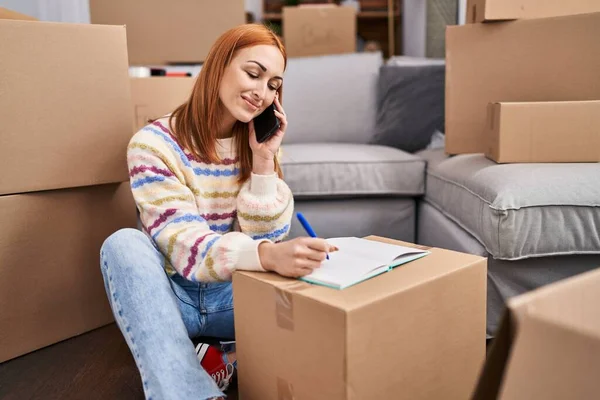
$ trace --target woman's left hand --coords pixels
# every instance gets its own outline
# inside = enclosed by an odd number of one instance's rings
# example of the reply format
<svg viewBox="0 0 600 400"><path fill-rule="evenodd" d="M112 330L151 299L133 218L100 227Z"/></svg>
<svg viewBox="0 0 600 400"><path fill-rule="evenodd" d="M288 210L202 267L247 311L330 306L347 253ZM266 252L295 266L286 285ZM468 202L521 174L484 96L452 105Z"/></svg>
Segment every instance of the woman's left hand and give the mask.
<svg viewBox="0 0 600 400"><path fill-rule="evenodd" d="M257 142L253 121L250 121L249 126L249 142L253 155L253 159L254 163L263 161L273 161L281 145L287 126L287 119L284 111L278 99L278 95L276 95L274 102L276 107L275 114L280 122L280 126L277 132L266 141L262 143Z"/></svg>

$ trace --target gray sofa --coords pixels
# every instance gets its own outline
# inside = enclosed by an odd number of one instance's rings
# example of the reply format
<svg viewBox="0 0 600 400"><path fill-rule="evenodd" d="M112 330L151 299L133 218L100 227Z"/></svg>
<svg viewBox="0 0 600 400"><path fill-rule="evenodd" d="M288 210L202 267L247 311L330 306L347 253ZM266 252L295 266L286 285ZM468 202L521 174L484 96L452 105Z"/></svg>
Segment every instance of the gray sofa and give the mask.
<svg viewBox="0 0 600 400"><path fill-rule="evenodd" d="M283 147L283 171L296 199L296 209L304 213L321 237L379 235L488 257L488 336L493 337L507 298L541 286L600 266L600 164L521 164L499 165L478 154L447 156L442 149L415 150L430 141L434 129L443 123L443 78L440 84L440 61L422 61L423 71L414 76L415 60L397 58L384 65L380 54L362 54L290 59L285 79L284 102L290 125ZM291 231L292 237L304 234L300 225L294 220ZM426 85L414 84L424 79L435 84L424 92ZM397 127L390 128L390 121L398 121ZM407 118L418 112L420 119ZM428 135L424 140L416 140L420 135Z"/></svg>
<svg viewBox="0 0 600 400"><path fill-rule="evenodd" d="M416 201L424 192L425 161L420 157L392 147L371 144L375 133L377 106L376 84L383 61L381 53L360 53L345 55L289 59L283 95L289 126L282 149L282 166L286 181L293 191L297 210L303 212L320 237L380 235L414 242L416 238ZM294 220L290 233L292 237L304 234L301 225Z"/></svg>
<svg viewBox="0 0 600 400"><path fill-rule="evenodd" d="M478 153L448 157L439 151L422 151L418 154L428 161L426 176L426 193L418 207L418 228L417 243L447 248L488 257L488 300L487 332L490 337L497 329L506 299L544 285L600 266L600 163L562 164L496 164Z"/></svg>

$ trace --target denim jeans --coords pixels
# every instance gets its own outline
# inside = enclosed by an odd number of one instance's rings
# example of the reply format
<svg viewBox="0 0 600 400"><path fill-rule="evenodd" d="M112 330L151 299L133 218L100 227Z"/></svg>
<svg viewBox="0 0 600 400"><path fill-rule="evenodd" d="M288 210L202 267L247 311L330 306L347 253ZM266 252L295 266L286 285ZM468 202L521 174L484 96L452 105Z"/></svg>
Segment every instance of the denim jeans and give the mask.
<svg viewBox="0 0 600 400"><path fill-rule="evenodd" d="M121 229L104 241L101 251L101 268L109 301L117 323L132 353L140 373L146 399L209 399L223 395L213 380L199 364L191 338L199 336L209 336L226 339L234 339L233 301L231 283L195 283L187 280L177 274L170 278L163 268L165 259L146 235L136 229Z"/></svg>

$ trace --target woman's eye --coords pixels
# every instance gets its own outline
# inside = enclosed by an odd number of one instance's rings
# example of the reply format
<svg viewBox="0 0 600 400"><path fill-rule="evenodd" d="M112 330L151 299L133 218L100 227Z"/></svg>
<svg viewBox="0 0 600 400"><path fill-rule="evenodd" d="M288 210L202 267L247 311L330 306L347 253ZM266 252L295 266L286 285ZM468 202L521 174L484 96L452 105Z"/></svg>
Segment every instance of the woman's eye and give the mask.
<svg viewBox="0 0 600 400"><path fill-rule="evenodd" d="M270 90L275 91L279 88L276 87L270 86L268 86Z"/></svg>
<svg viewBox="0 0 600 400"><path fill-rule="evenodd" d="M253 79L257 79L258 77L258 75L248 72L246 73Z"/></svg>

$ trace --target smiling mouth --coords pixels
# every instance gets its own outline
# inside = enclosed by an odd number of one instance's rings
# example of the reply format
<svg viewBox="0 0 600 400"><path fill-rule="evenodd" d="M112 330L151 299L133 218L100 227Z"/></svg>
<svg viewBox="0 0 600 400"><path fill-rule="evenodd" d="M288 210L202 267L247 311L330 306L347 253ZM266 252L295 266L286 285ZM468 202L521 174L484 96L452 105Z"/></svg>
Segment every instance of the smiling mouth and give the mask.
<svg viewBox="0 0 600 400"><path fill-rule="evenodd" d="M255 103L246 98L247 97L242 96L242 98L246 103L253 111L257 111L259 108L259 106Z"/></svg>

